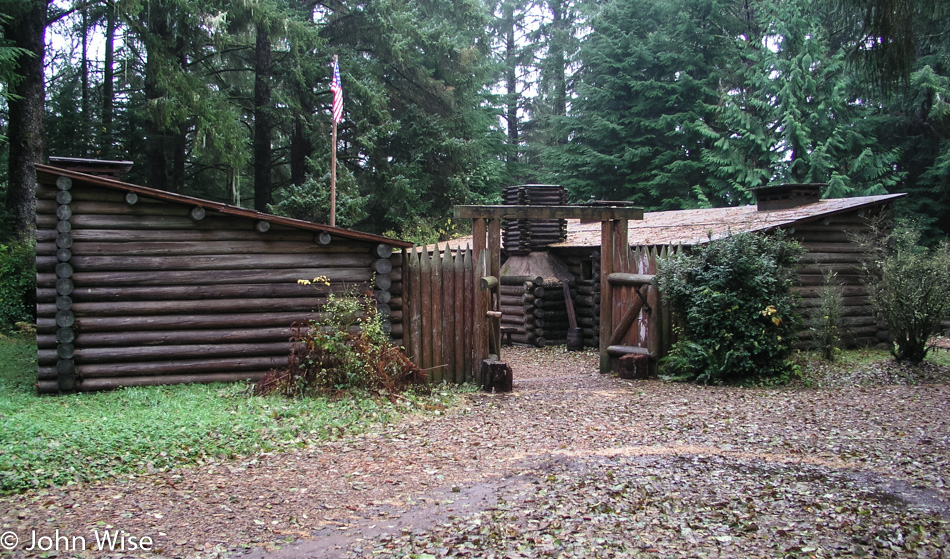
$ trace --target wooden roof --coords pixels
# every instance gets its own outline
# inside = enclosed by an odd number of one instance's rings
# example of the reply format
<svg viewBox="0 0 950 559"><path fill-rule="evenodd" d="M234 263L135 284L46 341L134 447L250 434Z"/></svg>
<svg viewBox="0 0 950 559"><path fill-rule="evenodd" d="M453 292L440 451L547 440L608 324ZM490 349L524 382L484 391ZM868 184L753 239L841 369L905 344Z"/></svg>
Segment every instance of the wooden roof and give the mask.
<svg viewBox="0 0 950 559"><path fill-rule="evenodd" d="M901 193L886 195L822 200L788 209L769 211L758 211L755 205L735 207L657 212L645 212L642 220L632 220L627 223L630 246L666 245L690 245L699 244L737 232L765 231L810 221L891 202L907 195ZM599 247L601 242L601 223L582 223L577 219L568 221L567 240L551 245L555 248L584 247ZM472 245L472 236L467 236L440 243L438 249L466 247ZM431 251L436 245L428 247Z"/></svg>
<svg viewBox="0 0 950 559"><path fill-rule="evenodd" d="M659 245L689 245L700 244L738 232L766 231L874 206L890 202L906 195L902 193L876 196L832 199L822 200L792 208L770 211L758 211L756 205L720 208L655 212L646 212L642 221L629 221L628 230L630 246ZM600 245L601 228L599 223L587 224L573 220L568 222L567 240L550 246L557 247L592 247Z"/></svg>
<svg viewBox="0 0 950 559"><path fill-rule="evenodd" d="M410 248L413 243L372 234L264 213L240 207L127 183L112 179L47 165L37 164L36 168L38 181L44 184L54 184L58 177L63 176L75 181L111 189L128 192L169 202L191 206L196 206L225 215L234 216L266 221L272 224L310 231L327 232L337 237L373 242L386 243L398 248Z"/></svg>

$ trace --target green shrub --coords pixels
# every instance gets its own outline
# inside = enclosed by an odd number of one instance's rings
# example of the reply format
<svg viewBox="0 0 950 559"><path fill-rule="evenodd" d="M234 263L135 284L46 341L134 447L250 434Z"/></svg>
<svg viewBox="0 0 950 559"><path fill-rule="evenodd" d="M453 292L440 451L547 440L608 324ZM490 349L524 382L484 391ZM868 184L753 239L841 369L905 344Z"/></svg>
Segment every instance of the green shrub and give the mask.
<svg viewBox="0 0 950 559"><path fill-rule="evenodd" d="M425 384L426 376L397 347L393 346L371 299L357 294L337 295L330 293L326 304L321 310L321 318L299 328L295 337L288 367L271 371L257 385L254 391L258 394L280 393L290 397L310 396L345 390L374 390L392 393L404 390L408 387ZM313 283L327 283L325 278L316 278Z"/></svg>
<svg viewBox="0 0 950 559"><path fill-rule="evenodd" d="M740 233L696 247L688 254L677 254L662 262L658 273L660 289L681 322L680 337L663 363L665 374L675 378L713 384L732 383L781 383L790 379L794 368L788 358L801 322L794 309L790 288L797 277L794 268L803 250L799 244L780 232L769 235Z"/></svg>
<svg viewBox="0 0 950 559"><path fill-rule="evenodd" d="M892 343L891 352L898 361L920 362L928 355L928 339L940 332L942 320L950 315L950 245L945 243L933 249L919 247L920 232L914 228L902 227L890 232L879 221L871 225L871 234L858 240L870 256L864 261L863 274L870 301L877 317L888 329Z"/></svg>
<svg viewBox="0 0 950 559"><path fill-rule="evenodd" d="M829 270L825 273L823 284L819 292L819 306L814 309L810 328L814 337L814 345L820 352L823 359L827 361L834 361L841 350L841 345L844 334L844 328L842 323L843 303L842 286L835 272Z"/></svg>
<svg viewBox="0 0 950 559"><path fill-rule="evenodd" d="M35 290L36 286L35 251L32 243L22 242L8 244L0 244L0 331L10 332L16 329L17 323L35 323Z"/></svg>

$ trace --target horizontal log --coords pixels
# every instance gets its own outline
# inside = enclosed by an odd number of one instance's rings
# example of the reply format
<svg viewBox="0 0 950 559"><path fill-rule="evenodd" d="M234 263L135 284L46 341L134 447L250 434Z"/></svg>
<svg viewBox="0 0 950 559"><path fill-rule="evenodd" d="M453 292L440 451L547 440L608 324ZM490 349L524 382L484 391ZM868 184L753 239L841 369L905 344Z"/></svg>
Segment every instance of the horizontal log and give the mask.
<svg viewBox="0 0 950 559"><path fill-rule="evenodd" d="M825 283L825 276L820 270L816 270L811 273L799 275L799 284L804 287L823 286ZM855 286L861 285L861 280L860 273L856 270L852 270L847 273L838 273L837 278L842 285Z"/></svg>
<svg viewBox="0 0 950 559"><path fill-rule="evenodd" d="M546 339L542 337L543 338L538 338L531 336L524 336L513 334L511 338L513 342L527 345L537 347L546 347Z"/></svg>
<svg viewBox="0 0 950 559"><path fill-rule="evenodd" d="M161 245L175 245L179 243L239 243L238 253L242 247L249 250L253 247L266 246L270 243L281 242L289 243L303 247L312 244L313 232L294 229L272 229L265 237L248 228L244 230L136 230L87 229L72 231L74 242L87 242L95 244L109 244L116 243L123 244L146 243ZM321 252L360 252L359 247L367 250L370 245L358 240L338 245L331 245L317 248ZM51 224L44 228L38 222L37 242L55 241L56 220L52 220ZM253 252L267 252L255 249ZM196 250L200 245L193 245Z"/></svg>
<svg viewBox="0 0 950 559"><path fill-rule="evenodd" d="M372 273L369 269L347 268L323 268L302 268L294 270L277 269L273 270L240 270L209 274L207 270L165 271L159 273L143 271L125 271L99 272L81 271L73 274L72 279L75 284L83 287L108 286L144 286L245 284L254 283L278 283L295 282L300 279L310 279L321 276L330 277L331 285L335 282L365 282L371 279ZM37 273L37 284L48 287L54 284L56 277L48 273Z"/></svg>
<svg viewBox="0 0 950 559"><path fill-rule="evenodd" d="M500 284L498 278L491 276L484 276L479 279L479 286L480 290L493 290L499 287Z"/></svg>
<svg viewBox="0 0 950 559"><path fill-rule="evenodd" d="M113 390L120 387L165 385L191 383L204 383L250 381L257 381L264 377L267 371L258 371L242 373L226 373L199 375L180 375L145 377L134 377L91 379L80 382L79 391L87 392ZM50 390L49 383L38 383L38 393L56 393L56 389Z"/></svg>
<svg viewBox="0 0 950 559"><path fill-rule="evenodd" d="M832 242L836 243L851 242L851 238L848 233L844 232L830 231L826 232L818 231L800 231L796 230L792 235L793 238L806 245L813 242Z"/></svg>
<svg viewBox="0 0 950 559"><path fill-rule="evenodd" d="M820 264L803 264L798 267L798 271L800 275L820 275L823 277L829 270L839 275L858 274L860 271L860 265L856 263L824 263Z"/></svg>
<svg viewBox="0 0 950 559"><path fill-rule="evenodd" d="M223 357L229 358L275 356L288 355L291 347L290 342L256 343L204 344L95 348L80 348L75 350L75 357L81 374L84 365L136 361L193 359L198 358Z"/></svg>
<svg viewBox="0 0 950 559"><path fill-rule="evenodd" d="M523 302L519 299L512 297L501 297L499 303L501 306L506 307L511 309L520 308L523 310L525 306Z"/></svg>
<svg viewBox="0 0 950 559"><path fill-rule="evenodd" d="M63 279L71 283L55 287L38 287L36 293L39 302L50 302L58 295L72 295L74 302L159 301L180 301L205 300L217 298L311 298L323 301L328 292L339 294L346 293L351 289L361 293L368 287L368 283L347 285L333 283L328 287L322 284L304 285L293 282L266 284L221 285L169 286L137 287L85 287L76 291L71 280Z"/></svg>
<svg viewBox="0 0 950 559"><path fill-rule="evenodd" d="M532 276L503 276L499 279L502 285L513 285L524 286L525 282L529 282L539 285L543 283L543 278Z"/></svg>
<svg viewBox="0 0 950 559"><path fill-rule="evenodd" d="M289 325L284 327L195 330L152 331L80 332L74 335L74 345L85 348L172 345L180 345L208 343L246 343L290 341L295 332ZM37 334L37 346L48 347L60 341L55 334Z"/></svg>
<svg viewBox="0 0 950 559"><path fill-rule="evenodd" d="M276 312L295 312L304 314L317 310L327 299L314 296L309 297L285 298L206 299L188 307L187 312L194 313L246 313L255 311L271 313ZM179 314L183 311L181 302L173 300L165 301L141 301L121 302L117 301L72 303L71 307L81 321L85 317L141 315L158 315ZM38 303L37 314L47 316L55 313L48 303ZM56 310L68 310L61 305L58 301L56 305Z"/></svg>
<svg viewBox="0 0 950 559"><path fill-rule="evenodd" d="M374 264L371 255L322 253L310 254L238 254L205 256L201 257L183 256L84 256L76 252L71 263L76 270L101 272L114 270L131 271L204 270L250 270L297 269L316 267L341 268L368 268L373 265L385 262L385 271L376 269L377 273L388 273L393 269L388 260L377 260Z"/></svg>
<svg viewBox="0 0 950 559"><path fill-rule="evenodd" d="M862 262L866 259L866 255L855 253L835 253L813 252L807 252L801 256L800 262L804 264L858 264Z"/></svg>
<svg viewBox="0 0 950 559"><path fill-rule="evenodd" d="M819 297L825 286L795 286L790 290L794 293L805 299L810 298ZM866 297L867 293L867 288L862 285L839 285L839 291L843 297Z"/></svg>
<svg viewBox="0 0 950 559"><path fill-rule="evenodd" d="M649 274L610 273L607 278L609 283L616 286L638 286L655 283L656 275Z"/></svg>
<svg viewBox="0 0 950 559"><path fill-rule="evenodd" d="M70 233L74 252L87 256L175 256L208 255L265 254L344 254L344 252L317 246L305 240L300 242L286 241L265 242L260 240L248 241L169 241L147 242L112 242L80 241L76 239L77 233ZM37 254L48 254L52 245L48 242L38 242L37 247ZM350 245L348 253L358 252L359 246ZM366 260L372 260L369 255Z"/></svg>
<svg viewBox="0 0 950 559"><path fill-rule="evenodd" d="M655 354L651 353L648 348L632 346L612 345L607 348L607 353L613 356L634 355L647 355L652 358L656 358Z"/></svg>
<svg viewBox="0 0 950 559"><path fill-rule="evenodd" d="M144 376L186 374L201 374L227 372L258 371L286 367L288 363L288 356L275 356L271 357L246 357L231 359L225 358L119 363L97 364L88 364L81 367L80 371L82 378L108 378L132 376ZM55 366L38 367L38 378L54 380L58 371Z"/></svg>
<svg viewBox="0 0 950 559"><path fill-rule="evenodd" d="M807 253L860 253L861 249L855 243L849 242L808 242L802 244Z"/></svg>
<svg viewBox="0 0 950 559"><path fill-rule="evenodd" d="M79 322L80 332L110 332L134 330L145 330L154 331L184 329L235 329L269 327L288 327L294 323L324 318L323 313L265 313L189 315L171 315L111 317L83 317ZM53 319L43 317L37 320L38 330L46 332L52 331L56 325Z"/></svg>
<svg viewBox="0 0 950 559"><path fill-rule="evenodd" d="M519 285L509 285L501 284L499 291L503 297L507 296L515 298L521 298L525 293L523 283Z"/></svg>

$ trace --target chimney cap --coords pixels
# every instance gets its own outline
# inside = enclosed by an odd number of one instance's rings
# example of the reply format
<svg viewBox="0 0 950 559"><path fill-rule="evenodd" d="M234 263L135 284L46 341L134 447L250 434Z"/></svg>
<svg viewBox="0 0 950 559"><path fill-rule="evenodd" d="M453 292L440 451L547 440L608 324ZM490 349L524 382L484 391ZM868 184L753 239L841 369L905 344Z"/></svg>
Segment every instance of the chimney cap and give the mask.
<svg viewBox="0 0 950 559"><path fill-rule="evenodd" d="M757 205L757 211L769 211L793 208L820 201L822 188L828 185L827 183L805 183L803 184L786 184L765 186L752 189Z"/></svg>

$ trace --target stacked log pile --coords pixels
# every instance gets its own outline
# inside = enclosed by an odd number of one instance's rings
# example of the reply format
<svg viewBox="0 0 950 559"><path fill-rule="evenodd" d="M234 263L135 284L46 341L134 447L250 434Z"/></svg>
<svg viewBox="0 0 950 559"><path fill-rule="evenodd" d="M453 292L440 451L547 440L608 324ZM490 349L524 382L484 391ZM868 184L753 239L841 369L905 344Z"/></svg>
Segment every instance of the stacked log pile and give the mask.
<svg viewBox="0 0 950 559"><path fill-rule="evenodd" d="M587 259L581 259L565 257L564 259L568 264L570 270L575 279L572 294L578 326L582 329L585 347L599 348L600 301L600 264L599 253L595 252ZM585 275L584 271L585 266L589 271Z"/></svg>
<svg viewBox="0 0 950 559"><path fill-rule="evenodd" d="M543 282L544 296L541 300L535 300L536 308L543 310L543 317L547 343L553 345L563 345L567 343L567 335L569 327L568 311L564 293L562 280L548 279ZM568 282L570 288L572 301L576 301L578 294L574 285Z"/></svg>
<svg viewBox="0 0 950 559"><path fill-rule="evenodd" d="M539 347L543 347L547 344L545 325L545 317L544 300L547 294L543 278L539 277L513 276L502 276L500 288L500 309L502 313L501 323L502 327L516 328L511 338L514 343Z"/></svg>
<svg viewBox="0 0 950 559"><path fill-rule="evenodd" d="M38 392L103 390L123 386L258 379L269 369L286 365L294 324L316 318L329 293L355 290L373 294L398 343L401 337L402 285L401 257L388 245L224 214L201 206L193 206L86 183L74 189L71 178L42 176L37 193L37 298ZM298 285L298 281L326 276L331 284Z"/></svg>
<svg viewBox="0 0 950 559"><path fill-rule="evenodd" d="M502 224L502 238L505 250L510 254L527 254L534 248L544 247L564 240L567 234L567 220L504 220ZM520 185L506 187L503 193L503 205L545 205L554 206L567 204L567 193L563 187L548 185Z"/></svg>

